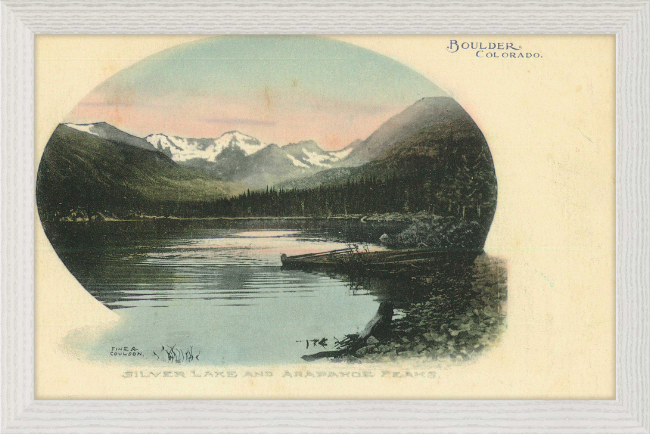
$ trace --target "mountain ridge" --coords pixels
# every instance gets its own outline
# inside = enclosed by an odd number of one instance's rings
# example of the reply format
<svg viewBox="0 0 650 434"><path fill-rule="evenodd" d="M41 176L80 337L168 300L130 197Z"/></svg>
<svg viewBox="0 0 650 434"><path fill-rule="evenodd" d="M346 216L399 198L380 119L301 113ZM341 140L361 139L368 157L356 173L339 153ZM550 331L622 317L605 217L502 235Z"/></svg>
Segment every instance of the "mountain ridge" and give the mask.
<svg viewBox="0 0 650 434"><path fill-rule="evenodd" d="M365 140L352 142L333 159L333 153L321 149L316 142L307 140L288 144L282 147L272 143L264 146L253 138L233 130L225 135L213 161L197 158L177 162L163 153L166 149L120 131L105 123L76 125L72 128L61 124L50 139L40 164L37 180L37 204L42 219L67 219L66 215L84 213L90 219L95 215L110 212L122 216L136 213L163 216L194 217L281 217L285 216L328 217L339 215L366 215L378 213L415 214L432 219L429 226L403 228L393 245L413 246L420 230L428 230L427 244L463 248L482 249L496 209L497 183L493 160L483 133L465 110L452 98L438 97L421 99L385 122ZM216 140L193 143L194 149L215 153ZM248 140L255 152L240 146L242 140ZM219 181L214 177L227 178L230 182ZM359 165L351 167L341 163Z"/></svg>
<svg viewBox="0 0 650 434"><path fill-rule="evenodd" d="M442 216L469 217L479 220L486 236L496 208L497 194L496 174L490 150L483 134L470 116L455 100L447 97L433 97L420 100L399 114L389 119L351 152L350 157L359 161L370 160L363 164L345 170L334 168L306 177L281 183L279 187L287 189L343 188L346 183L392 184L397 183L404 185L403 210L411 209L415 200L424 211L432 212ZM413 190L411 185L419 185L418 189Z"/></svg>
<svg viewBox="0 0 650 434"><path fill-rule="evenodd" d="M419 100L399 113L393 116L386 121L367 138L354 147L347 159L347 163L351 165L359 165L367 163L377 158L385 151L424 127L430 122L443 122L444 114L450 112L458 114L458 110L465 112L462 108L452 97L427 97Z"/></svg>
<svg viewBox="0 0 650 434"><path fill-rule="evenodd" d="M36 183L38 211L42 221L48 221L75 213L83 213L88 218L99 213L108 214L118 214L122 217L131 215L136 208L155 211L160 201L177 201L181 202L215 200L231 196L245 190L243 186L218 180L204 174L178 165L167 156L155 149L144 149L130 144L104 138L60 123L49 140L39 164Z"/></svg>
<svg viewBox="0 0 650 434"><path fill-rule="evenodd" d="M282 146L272 143L266 144L253 137L235 130L224 133L218 139L195 139L170 136L161 133L148 135L145 139L157 149L170 155L173 160L182 165L215 177L235 182L247 182L252 189L264 188L291 179L298 178L340 165L346 165L343 161L352 150L351 145L339 151L325 151L313 140L305 140L286 144ZM265 162L264 155L273 157Z"/></svg>
<svg viewBox="0 0 650 434"><path fill-rule="evenodd" d="M156 148L144 139L125 132L112 125L102 121L101 122L82 124L68 123L59 124L70 128L108 140L117 141L128 144L135 147L148 150L156 150Z"/></svg>
<svg viewBox="0 0 650 434"><path fill-rule="evenodd" d="M167 151L171 154L172 159L177 162L187 161L192 159L199 158L208 161L212 160L227 147L234 145L240 148L248 155L257 152L266 145L252 136L233 130L224 133L216 138L188 138L158 133L148 135L144 139L158 150Z"/></svg>
<svg viewBox="0 0 650 434"><path fill-rule="evenodd" d="M78 124L68 123L63 125L94 136L161 153L176 163L189 169L198 171L215 178L233 182L246 182L251 189L262 189L288 180L300 178L338 166L351 166L344 161L361 140L354 141L343 149L336 151L325 151L313 140L304 140L279 146L273 143L267 144L254 137L236 130L227 131L216 138L189 138L161 133L150 134L143 138L132 135L104 122ZM262 158L266 154L273 158Z"/></svg>

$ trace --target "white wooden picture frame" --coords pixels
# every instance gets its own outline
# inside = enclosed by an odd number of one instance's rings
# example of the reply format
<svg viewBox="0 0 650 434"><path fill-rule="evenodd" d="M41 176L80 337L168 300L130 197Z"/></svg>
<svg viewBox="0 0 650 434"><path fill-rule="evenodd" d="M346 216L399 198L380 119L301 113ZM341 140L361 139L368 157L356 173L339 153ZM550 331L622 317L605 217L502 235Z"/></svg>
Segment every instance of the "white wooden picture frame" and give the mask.
<svg viewBox="0 0 650 434"><path fill-rule="evenodd" d="M221 432L244 433L308 433L469 432L492 433L650 433L650 180L650 1L462 1L408 2L386 1L358 2L261 1L155 0L141 1L43 0L1 0L2 77L1 147L2 217L1 367L2 433L192 433ZM617 145L616 182L616 400L372 401L122 401L34 400L34 35L39 34L117 34L136 34L305 34L616 34Z"/></svg>

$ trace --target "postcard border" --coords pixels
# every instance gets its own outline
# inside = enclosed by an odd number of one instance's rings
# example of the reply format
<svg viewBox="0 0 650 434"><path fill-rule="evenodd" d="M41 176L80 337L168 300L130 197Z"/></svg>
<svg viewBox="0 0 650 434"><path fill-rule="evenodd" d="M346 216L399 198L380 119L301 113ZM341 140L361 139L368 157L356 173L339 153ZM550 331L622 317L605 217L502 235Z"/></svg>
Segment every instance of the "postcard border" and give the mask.
<svg viewBox="0 0 650 434"><path fill-rule="evenodd" d="M144 432L191 433L224 431L253 433L342 432L495 432L565 433L600 432L650 433L650 212L650 64L650 1L533 2L529 1L345 2L318 3L305 1L139 1L117 0L98 2L59 0L55 1L1 1L2 97L1 119L2 235L1 343L2 433L73 433ZM223 34L227 33L334 34L487 34L615 34L617 54L616 259L616 400L354 401L130 401L34 400L34 34L113 34ZM144 420L136 417L146 412Z"/></svg>

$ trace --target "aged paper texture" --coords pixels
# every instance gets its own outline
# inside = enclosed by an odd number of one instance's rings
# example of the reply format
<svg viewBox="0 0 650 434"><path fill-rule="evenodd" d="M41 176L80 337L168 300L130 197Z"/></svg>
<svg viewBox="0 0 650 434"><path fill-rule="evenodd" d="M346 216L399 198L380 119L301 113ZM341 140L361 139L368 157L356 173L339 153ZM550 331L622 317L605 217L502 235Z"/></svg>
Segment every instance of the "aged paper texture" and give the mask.
<svg viewBox="0 0 650 434"><path fill-rule="evenodd" d="M36 37L36 314L36 397L40 399L247 399L251 398L468 399L614 399L615 393L615 44L614 36L238 36L40 36Z"/></svg>

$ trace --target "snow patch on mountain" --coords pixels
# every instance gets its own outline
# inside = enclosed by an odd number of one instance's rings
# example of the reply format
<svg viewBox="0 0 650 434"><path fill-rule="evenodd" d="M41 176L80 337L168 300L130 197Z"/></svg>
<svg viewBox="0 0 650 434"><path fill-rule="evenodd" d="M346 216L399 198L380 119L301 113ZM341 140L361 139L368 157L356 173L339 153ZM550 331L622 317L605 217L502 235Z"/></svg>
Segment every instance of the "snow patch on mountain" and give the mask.
<svg viewBox="0 0 650 434"><path fill-rule="evenodd" d="M117 142L143 149L154 151L156 148L144 139L125 132L105 122L99 122L95 123L84 124L66 123L62 124L66 127L74 129L78 131L108 140L113 142ZM162 152L169 156L169 153Z"/></svg>
<svg viewBox="0 0 650 434"><path fill-rule="evenodd" d="M315 152L311 152L306 149L302 149L306 157L306 161L309 165L314 166L330 167L333 160L332 156L328 153L323 154Z"/></svg>
<svg viewBox="0 0 650 434"><path fill-rule="evenodd" d="M91 134L97 136L98 136L98 131L97 127L93 124L80 124L68 123L64 123L65 126L72 128L76 130Z"/></svg>
<svg viewBox="0 0 650 434"><path fill-rule="evenodd" d="M291 161L293 165L299 167L308 168L309 166L300 161L293 156L289 154L286 154L286 155Z"/></svg>
<svg viewBox="0 0 650 434"><path fill-rule="evenodd" d="M342 160L354 149L351 147L338 151L326 151L319 147L316 141L308 140L295 143L291 143L282 147L283 152L290 156L295 165L300 167L319 168L333 168L338 162Z"/></svg>
<svg viewBox="0 0 650 434"><path fill-rule="evenodd" d="M337 151L330 151L330 154L335 157L338 161L345 159L350 153L355 148L351 147L347 147L347 148Z"/></svg>

